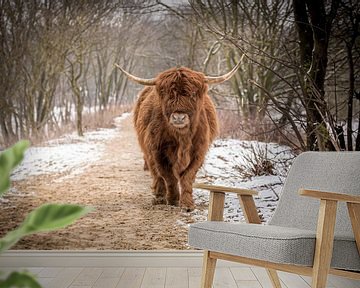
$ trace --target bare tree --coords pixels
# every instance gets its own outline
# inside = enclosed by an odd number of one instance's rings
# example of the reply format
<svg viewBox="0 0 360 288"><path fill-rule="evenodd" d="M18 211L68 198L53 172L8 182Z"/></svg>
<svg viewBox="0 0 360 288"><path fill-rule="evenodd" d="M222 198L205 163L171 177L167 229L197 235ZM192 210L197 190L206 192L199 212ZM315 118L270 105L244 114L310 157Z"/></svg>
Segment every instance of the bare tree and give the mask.
<svg viewBox="0 0 360 288"><path fill-rule="evenodd" d="M291 6L288 1L210 1L206 2L193 0L191 4L201 23L203 30L217 36L217 40L228 49L218 49L223 54L225 50L230 67L244 53L246 57L243 68L233 81L232 87L237 97L238 104L242 110L242 115L255 115L254 119L261 119L263 115L254 113L254 111L266 112L267 117L271 119L278 128L278 132L286 138L284 131L288 131L288 126L296 137L297 143L287 139L292 144L303 150L330 150L339 149L339 141L336 130L338 128L332 114L332 109L328 102L329 96L325 92L325 86L327 70L329 40L332 34L332 25L339 6L339 1L334 0L328 4L323 1L302 1L294 0ZM254 109L248 109L249 113L244 112L243 102ZM298 37L294 36L294 26L298 32ZM294 46L297 37L299 41L300 46ZM214 45L210 50L209 55L213 55ZM335 108L340 104L336 100ZM275 113L280 113L281 117L277 117ZM349 123L353 121L348 119Z"/></svg>
<svg viewBox="0 0 360 288"><path fill-rule="evenodd" d="M94 103L100 99L105 108L115 95L117 101L127 88L125 78L113 69L113 63L120 59L126 62L133 59L132 50L136 51L128 39L140 39L146 36L138 33L129 37L133 26L140 32L142 24L147 25L143 20L153 8L152 4L145 0L117 1L108 0L95 2L81 1L48 0L25 1L3 0L0 4L0 68L4 76L0 81L0 143L10 143L21 137L41 137L52 127L61 125L60 118L67 121L72 119L73 103L76 108L77 127L78 133L82 134L82 117L84 105ZM113 32L120 28L124 35L117 39L118 33L108 34L111 47L107 46L102 34L110 27ZM98 59L96 69L90 69L94 59ZM54 114L54 112L55 104L59 106ZM127 21L132 17L133 21Z"/></svg>
<svg viewBox="0 0 360 288"><path fill-rule="evenodd" d="M360 71L355 67L357 67L355 63L360 60L360 47L358 47L360 32L360 3L351 0L347 1L340 1L337 17L335 21L334 34L336 48L341 46L340 51L336 51L340 58L342 59L346 58L347 65L344 65L344 68L336 73L341 75L346 75L348 81L342 81L346 83L339 83L346 87L347 97L347 125L346 134L347 150L351 151L354 149L353 144L354 135L356 131L353 131L353 124L354 120L353 116L354 112L354 99L356 99L356 91L355 87L360 84L360 80L356 80L359 76ZM355 143L355 150L360 150L360 144L359 127L358 126L356 139L359 139ZM360 121L360 111L358 111L358 116ZM345 53L341 52L345 49ZM344 133L344 130L339 132Z"/></svg>
<svg viewBox="0 0 360 288"><path fill-rule="evenodd" d="M317 149L324 150L335 150L334 144L331 142L329 132L326 126L327 112L324 87L328 58L328 46L332 23L336 15L339 3L337 0L332 1L328 13L326 13L325 5L325 1L321 0L317 1L307 1L293 0L295 23L296 23L299 36L299 42L302 70L304 75L303 92L307 117L307 146L308 150L313 150Z"/></svg>
<svg viewBox="0 0 360 288"><path fill-rule="evenodd" d="M264 118L267 105L270 99L263 90L255 89L253 85L248 82L248 79L252 79L259 83L267 90L281 84L274 73L274 71L280 72L285 66L279 65L278 59L283 56L285 52L282 46L284 36L286 37L288 29L286 22L291 11L291 7L287 1L274 1L270 2L262 1L212 1L205 4L201 1L192 1L192 6L195 12L202 21L205 30L210 31L219 37L216 46L211 46L209 55L215 55L214 48L221 46L224 48L215 50L226 55L225 62L227 69L233 66L240 58L242 54L245 54L243 65L232 82L232 89L235 94L237 103L243 117L251 120Z"/></svg>
<svg viewBox="0 0 360 288"><path fill-rule="evenodd" d="M242 129L252 129L254 122L258 122L271 120L279 127L278 132L297 148L305 150L304 140L301 131L302 127L298 125L301 117L297 111L299 94L296 82L297 76L293 71L294 67L293 57L296 49L294 38L294 29L289 20L292 12L292 7L288 1L274 1L270 2L258 1L247 1L229 1L225 3L221 1L213 1L204 3L200 1L192 1L192 6L198 18L202 20L201 24L204 31L209 32L217 37L217 45L221 45L224 49L217 49L217 54L221 54L228 68L240 60L241 55L245 55L242 66L232 83L232 89L244 122L248 124ZM283 131L288 130L295 131L295 142L287 137ZM211 55L215 46L209 49ZM285 129L286 124L290 127Z"/></svg>

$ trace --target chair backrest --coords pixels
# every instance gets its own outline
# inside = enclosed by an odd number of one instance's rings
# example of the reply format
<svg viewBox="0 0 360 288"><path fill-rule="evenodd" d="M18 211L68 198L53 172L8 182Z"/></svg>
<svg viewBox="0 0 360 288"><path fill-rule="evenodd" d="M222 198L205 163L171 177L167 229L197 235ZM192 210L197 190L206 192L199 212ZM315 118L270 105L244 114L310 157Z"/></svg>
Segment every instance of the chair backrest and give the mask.
<svg viewBox="0 0 360 288"><path fill-rule="evenodd" d="M278 206L269 224L287 227L293 227L303 229L315 230L316 229L319 206L320 201L316 199L299 195L297 191L301 188L356 195L360 195L360 152L304 152L296 158L291 167L284 185ZM346 203L338 203L337 220L335 230L335 236L348 238L349 237L353 238L353 234L347 210Z"/></svg>

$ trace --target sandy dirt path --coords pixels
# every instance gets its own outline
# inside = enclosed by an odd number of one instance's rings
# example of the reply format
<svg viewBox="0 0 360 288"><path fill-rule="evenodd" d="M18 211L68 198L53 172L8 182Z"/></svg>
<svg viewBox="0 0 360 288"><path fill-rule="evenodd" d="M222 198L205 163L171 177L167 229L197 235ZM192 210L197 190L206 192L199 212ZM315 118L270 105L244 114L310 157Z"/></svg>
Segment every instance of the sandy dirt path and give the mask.
<svg viewBox="0 0 360 288"><path fill-rule="evenodd" d="M94 163L86 169L84 173L67 178L62 174L55 174L31 177L26 180L14 182L14 186L20 194L14 193L5 196L7 203L1 204L0 215L0 237L21 223L27 213L43 203L49 202L66 203L75 203L93 206L95 210L69 227L61 230L45 234L31 235L21 240L13 249L129 249L133 250L164 249L188 249L187 242L187 226L180 223L189 223L193 221L189 214L181 212L179 208L164 205L152 206L150 189L151 181L149 173L143 170L143 159L132 124L132 117L128 117L120 123L119 132L117 136L106 143L106 150L101 160Z"/></svg>

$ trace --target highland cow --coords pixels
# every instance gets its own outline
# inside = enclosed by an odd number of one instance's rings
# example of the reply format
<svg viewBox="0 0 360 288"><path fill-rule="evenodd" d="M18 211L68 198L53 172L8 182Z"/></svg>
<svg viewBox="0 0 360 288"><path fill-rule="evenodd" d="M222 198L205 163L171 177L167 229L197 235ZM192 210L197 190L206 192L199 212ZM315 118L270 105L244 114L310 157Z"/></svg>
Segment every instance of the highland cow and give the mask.
<svg viewBox="0 0 360 288"><path fill-rule="evenodd" d="M198 171L203 163L208 149L218 132L218 124L215 107L211 99L207 94L208 84L219 83L226 81L234 74L239 67L239 63L229 73L218 77L211 77L184 67L168 69L152 79L145 79L134 76L117 66L126 74L129 79L146 86L139 95L134 112L134 124L140 146L144 154L145 165L150 171L153 179L152 190L154 196L152 204L165 204L179 206L190 212L195 207L192 194L192 186Z"/></svg>

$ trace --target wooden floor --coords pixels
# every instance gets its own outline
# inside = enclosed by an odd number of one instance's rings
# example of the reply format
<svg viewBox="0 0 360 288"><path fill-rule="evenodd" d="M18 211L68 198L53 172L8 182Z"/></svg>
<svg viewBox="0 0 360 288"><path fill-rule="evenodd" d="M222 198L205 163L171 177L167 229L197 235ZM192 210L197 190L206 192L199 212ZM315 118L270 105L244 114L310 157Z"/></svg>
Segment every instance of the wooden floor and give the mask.
<svg viewBox="0 0 360 288"><path fill-rule="evenodd" d="M25 268L35 275L44 288L154 288L200 288L201 268L201 253L188 254L174 253L165 254L163 251L161 255L143 252L134 255L128 254L116 257L110 254L104 255L95 259L93 253L79 256L75 255L64 255L60 252L50 257L44 252L37 258L34 253L25 257L20 254L15 255L8 254L0 258L0 271L7 273L15 270L20 271ZM214 288L272 288L265 270L261 268L242 265L221 261L217 268L214 283ZM303 276L280 272L279 274L284 288L309 288L311 279ZM360 281L356 281L338 277L331 276L327 287L338 288L360 288ZM5 265L4 260L13 266ZM40 268L39 263L45 264Z"/></svg>
<svg viewBox="0 0 360 288"><path fill-rule="evenodd" d="M158 267L154 263L154 267L118 267L120 268L99 267L31 267L26 269L36 275L39 282L44 288L151 288L200 288L201 268L166 267L168 268ZM272 288L270 284L264 269L253 267L222 267L217 268L213 287L220 288ZM279 272L283 288L310 288L310 278L292 274ZM329 282L327 287L338 288L360 288L360 283L357 281L351 281L343 278L335 277L330 277Z"/></svg>

